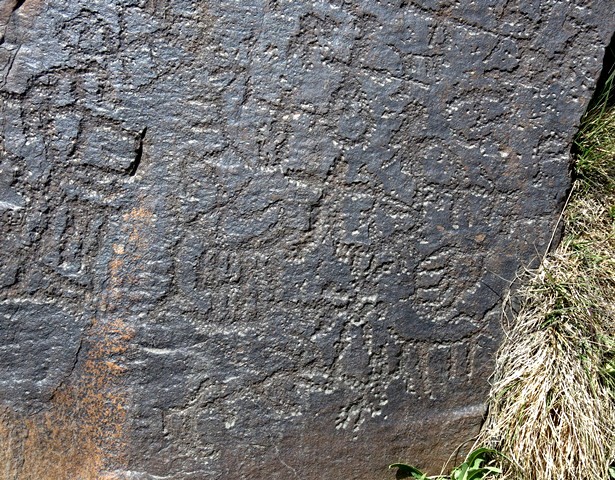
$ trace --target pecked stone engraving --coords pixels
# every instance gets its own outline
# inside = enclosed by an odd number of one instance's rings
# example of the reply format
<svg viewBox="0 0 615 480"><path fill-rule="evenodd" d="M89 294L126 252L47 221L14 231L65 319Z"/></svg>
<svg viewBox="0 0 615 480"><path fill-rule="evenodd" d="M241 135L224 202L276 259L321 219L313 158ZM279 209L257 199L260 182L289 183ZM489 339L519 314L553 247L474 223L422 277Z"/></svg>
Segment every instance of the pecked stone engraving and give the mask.
<svg viewBox="0 0 615 480"><path fill-rule="evenodd" d="M472 438L481 422L494 350L498 347L500 302L517 270L546 249L569 187L569 146L599 73L604 49L615 27L609 2L404 1L128 0L87 1L29 0L0 4L0 88L0 213L1 217L0 348L4 444L0 456L12 478L258 479L385 478L387 463L404 460L438 468L459 444Z"/></svg>

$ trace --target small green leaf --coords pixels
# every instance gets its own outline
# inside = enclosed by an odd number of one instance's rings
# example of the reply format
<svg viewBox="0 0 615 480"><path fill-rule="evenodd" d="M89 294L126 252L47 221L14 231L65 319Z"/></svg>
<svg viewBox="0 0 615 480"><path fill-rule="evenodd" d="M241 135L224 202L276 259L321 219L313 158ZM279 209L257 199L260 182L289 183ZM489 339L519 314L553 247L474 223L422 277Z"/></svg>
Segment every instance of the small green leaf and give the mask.
<svg viewBox="0 0 615 480"><path fill-rule="evenodd" d="M490 458L499 455L499 452L493 449L485 447L481 447L476 449L469 453L466 459L465 463L472 464L474 463L476 459L481 459L483 462Z"/></svg>
<svg viewBox="0 0 615 480"><path fill-rule="evenodd" d="M488 476L491 472L488 468L480 468L482 469L474 470L469 476L468 474L467 480L481 480Z"/></svg>
<svg viewBox="0 0 615 480"><path fill-rule="evenodd" d="M467 474L469 467L468 463L464 463L452 471L451 477L455 480L467 480Z"/></svg>
<svg viewBox="0 0 615 480"><path fill-rule="evenodd" d="M396 476L396 478L400 479L407 478L412 478L416 480L427 480L427 475L417 468L413 466L405 464L399 463L389 465L390 469L394 468L398 469Z"/></svg>

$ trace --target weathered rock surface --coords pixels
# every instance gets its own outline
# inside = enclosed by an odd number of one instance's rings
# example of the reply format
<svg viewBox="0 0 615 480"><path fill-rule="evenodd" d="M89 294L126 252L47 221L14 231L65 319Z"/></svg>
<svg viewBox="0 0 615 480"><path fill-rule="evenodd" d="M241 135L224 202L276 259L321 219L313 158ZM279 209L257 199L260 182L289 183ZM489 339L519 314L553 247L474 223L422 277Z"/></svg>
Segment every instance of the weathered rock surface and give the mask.
<svg viewBox="0 0 615 480"><path fill-rule="evenodd" d="M1 0L0 5L1 128L0 161L1 258L0 285L0 398L4 411L0 457L5 478L262 479L391 479L385 465L400 460L439 467L456 446L475 435L483 414L494 349L498 346L500 301L516 271L546 249L569 186L569 147L600 71L604 47L615 28L611 1L399 0L311 1L81 0Z"/></svg>

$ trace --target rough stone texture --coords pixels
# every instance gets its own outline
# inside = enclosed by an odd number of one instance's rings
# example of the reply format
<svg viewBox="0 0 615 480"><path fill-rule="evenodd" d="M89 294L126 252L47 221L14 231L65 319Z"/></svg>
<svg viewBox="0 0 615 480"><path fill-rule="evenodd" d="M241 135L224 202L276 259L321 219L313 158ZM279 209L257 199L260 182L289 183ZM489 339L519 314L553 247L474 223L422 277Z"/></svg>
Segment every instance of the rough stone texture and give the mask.
<svg viewBox="0 0 615 480"><path fill-rule="evenodd" d="M267 0L1 0L0 249L0 399L3 411L0 459L5 478L258 479L391 479L385 465L400 459L438 468L456 446L475 435L484 409L493 352L498 343L500 299L518 268L545 250L568 188L570 142L600 72L603 50L615 27L610 1L402 0L307 1Z"/></svg>

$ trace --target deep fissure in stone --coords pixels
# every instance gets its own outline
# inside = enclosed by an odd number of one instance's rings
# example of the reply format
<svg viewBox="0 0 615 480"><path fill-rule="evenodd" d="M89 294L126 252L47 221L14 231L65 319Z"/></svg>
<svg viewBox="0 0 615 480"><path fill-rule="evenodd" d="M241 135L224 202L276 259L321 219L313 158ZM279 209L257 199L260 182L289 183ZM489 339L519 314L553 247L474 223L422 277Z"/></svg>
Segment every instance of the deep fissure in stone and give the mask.
<svg viewBox="0 0 615 480"><path fill-rule="evenodd" d="M590 109L597 101L598 92L604 92L606 83L615 70L615 33L614 33L608 46L606 47L604 55L602 71L597 83L595 92L590 103ZM608 107L615 105L615 88L612 88L609 93L609 98L606 105Z"/></svg>

